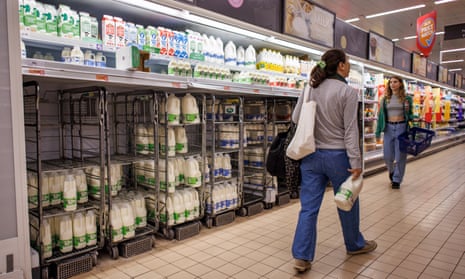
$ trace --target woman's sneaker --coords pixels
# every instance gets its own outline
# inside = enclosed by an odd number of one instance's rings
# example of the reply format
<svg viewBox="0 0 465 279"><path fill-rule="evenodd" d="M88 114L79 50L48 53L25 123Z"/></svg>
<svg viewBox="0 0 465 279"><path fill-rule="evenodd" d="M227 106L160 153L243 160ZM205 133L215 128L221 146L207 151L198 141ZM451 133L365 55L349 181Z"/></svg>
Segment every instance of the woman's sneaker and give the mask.
<svg viewBox="0 0 465 279"><path fill-rule="evenodd" d="M358 250L354 251L347 251L347 254L351 255L355 255L367 253L374 251L377 247L377 243L373 240L368 240L370 241L365 241L365 246L362 248Z"/></svg>
<svg viewBox="0 0 465 279"><path fill-rule="evenodd" d="M311 269L311 262L304 260L299 259L295 259L294 269L295 269L299 272L304 272Z"/></svg>

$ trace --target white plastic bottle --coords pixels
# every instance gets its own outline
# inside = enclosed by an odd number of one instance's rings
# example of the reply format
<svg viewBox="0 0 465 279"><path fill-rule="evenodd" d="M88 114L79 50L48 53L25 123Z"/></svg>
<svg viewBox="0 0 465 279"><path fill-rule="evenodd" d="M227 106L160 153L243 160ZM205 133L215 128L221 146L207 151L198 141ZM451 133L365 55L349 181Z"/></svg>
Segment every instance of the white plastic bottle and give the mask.
<svg viewBox="0 0 465 279"><path fill-rule="evenodd" d="M120 204L121 218L123 226L122 229L123 234L123 238L131 238L135 236L135 220L133 212L133 208L129 202L124 202Z"/></svg>
<svg viewBox="0 0 465 279"><path fill-rule="evenodd" d="M29 171L27 175L28 193L28 200L29 208L37 208L38 204L38 189L37 177L35 173L30 172Z"/></svg>
<svg viewBox="0 0 465 279"><path fill-rule="evenodd" d="M25 45L23 41L21 39L21 57L23 58L27 58L26 46Z"/></svg>
<svg viewBox="0 0 465 279"><path fill-rule="evenodd" d="M144 124L138 124L136 130L136 149L137 153L142 154L149 154L149 148L148 133L146 128Z"/></svg>
<svg viewBox="0 0 465 279"><path fill-rule="evenodd" d="M89 246L93 246L97 244L97 227L96 216L93 210L88 210L85 217L86 239L86 245Z"/></svg>
<svg viewBox="0 0 465 279"><path fill-rule="evenodd" d="M187 188L187 190L191 192L192 198L192 203L193 213L192 211L193 218L198 218L200 215L200 204L199 193L196 189L192 188Z"/></svg>
<svg viewBox="0 0 465 279"><path fill-rule="evenodd" d="M202 175L199 169L198 161L194 158L193 157L189 157L185 162L185 176L186 184L189 186L193 187L197 187L201 186L201 179Z"/></svg>
<svg viewBox="0 0 465 279"><path fill-rule="evenodd" d="M242 46L238 46L236 50L237 54L236 55L237 62L237 66L245 66L245 51L243 47Z"/></svg>
<svg viewBox="0 0 465 279"><path fill-rule="evenodd" d="M135 210L134 210L136 215L135 218L136 222L136 227L140 228L141 227L145 227L147 224L147 213L144 196L140 193L138 193L135 197Z"/></svg>
<svg viewBox="0 0 465 279"><path fill-rule="evenodd" d="M78 204L82 204L88 202L88 195L87 182L86 175L83 170L77 170L74 172L75 182L76 180L77 198L77 202Z"/></svg>
<svg viewBox="0 0 465 279"><path fill-rule="evenodd" d="M110 214L112 229L112 241L115 242L119 241L123 239L123 229L122 231L123 225L121 216L121 212L119 207L115 202L113 205L112 203L112 208Z"/></svg>
<svg viewBox="0 0 465 279"><path fill-rule="evenodd" d="M177 161L178 173L179 179L178 177L179 183L180 184L184 184L185 182L185 162L184 158L180 157L177 157L176 160Z"/></svg>
<svg viewBox="0 0 465 279"><path fill-rule="evenodd" d="M176 191L173 195L173 200L174 214L175 224L180 224L185 222L185 212L186 208L184 202L182 194L178 191Z"/></svg>
<svg viewBox="0 0 465 279"><path fill-rule="evenodd" d="M176 146L175 144L176 153L178 153L183 154L188 152L188 141L185 128L183 127L175 127L175 136Z"/></svg>
<svg viewBox="0 0 465 279"><path fill-rule="evenodd" d="M101 190L100 171L100 167L92 167L87 170L88 174L86 175L87 179L88 189L88 194L92 197L98 199L100 199L101 195Z"/></svg>
<svg viewBox="0 0 465 279"><path fill-rule="evenodd" d="M50 204L49 185L49 176L47 173L43 173L41 178L42 182L41 184L42 202L42 206L45 207L49 206Z"/></svg>
<svg viewBox="0 0 465 279"><path fill-rule="evenodd" d="M168 139L167 145L166 146L165 135L165 129L164 127L160 127L159 132L159 136L160 154L162 155L166 155L166 152L169 157L171 157L175 156L176 152L176 139L174 129L170 127L167 129Z"/></svg>
<svg viewBox="0 0 465 279"><path fill-rule="evenodd" d="M95 67L95 55L91 50L87 50L84 55L84 65L91 66L91 67Z"/></svg>
<svg viewBox="0 0 465 279"><path fill-rule="evenodd" d="M180 99L173 94L169 94L166 104L167 109L166 109L168 121L169 124L179 124L180 113L181 111L181 106ZM164 119L164 116L161 117Z"/></svg>
<svg viewBox="0 0 465 279"><path fill-rule="evenodd" d="M230 154L224 154L222 159L222 173L223 177L227 178L231 178L232 176L232 170L231 159L229 155Z"/></svg>
<svg viewBox="0 0 465 279"><path fill-rule="evenodd" d="M72 251L73 247L73 224L72 220L69 215L65 215L60 218L59 235L59 250L63 253L67 253Z"/></svg>
<svg viewBox="0 0 465 279"><path fill-rule="evenodd" d="M184 204L185 208L184 216L186 221L194 220L193 219L194 217L192 213L193 213L193 198L190 191L186 188L186 189L179 191L183 199Z"/></svg>
<svg viewBox="0 0 465 279"><path fill-rule="evenodd" d="M71 63L73 64L84 65L84 55L82 51L79 46L76 45L71 51Z"/></svg>
<svg viewBox="0 0 465 279"><path fill-rule="evenodd" d="M106 58L102 52L97 52L96 56L95 57L95 63L96 67L106 67Z"/></svg>
<svg viewBox="0 0 465 279"><path fill-rule="evenodd" d="M198 123L200 122L199 111L195 97L194 97L189 93L187 93L182 99L182 106L183 122L186 123Z"/></svg>
<svg viewBox="0 0 465 279"><path fill-rule="evenodd" d="M67 174L64 182L63 199L63 207L65 211L73 211L77 209L77 195L76 182L73 175L70 173L71 174Z"/></svg>
<svg viewBox="0 0 465 279"><path fill-rule="evenodd" d="M41 237L42 237L41 241L43 246L42 247L42 257L44 258L48 258L52 256L52 250L53 246L52 239L51 226L48 220L44 219L40 228L41 230Z"/></svg>
<svg viewBox="0 0 465 279"><path fill-rule="evenodd" d="M140 162L136 162L135 165L136 181L139 183L146 183L145 178L145 174L144 167L145 163L142 161L138 161Z"/></svg>
<svg viewBox="0 0 465 279"><path fill-rule="evenodd" d="M74 214L73 221L73 245L75 249L81 249L86 247L86 220L84 215L80 212Z"/></svg>
<svg viewBox="0 0 465 279"><path fill-rule="evenodd" d="M149 154L153 154L155 149L154 143L155 145L154 133L154 129L153 125L148 125L146 129L147 133L148 146L148 150Z"/></svg>

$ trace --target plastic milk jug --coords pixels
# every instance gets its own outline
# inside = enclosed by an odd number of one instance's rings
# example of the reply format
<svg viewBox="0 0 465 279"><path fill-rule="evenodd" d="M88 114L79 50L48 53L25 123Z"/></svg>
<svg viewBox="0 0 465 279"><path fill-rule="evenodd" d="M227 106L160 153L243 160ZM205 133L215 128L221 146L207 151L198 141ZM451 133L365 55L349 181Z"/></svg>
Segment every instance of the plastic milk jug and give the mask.
<svg viewBox="0 0 465 279"><path fill-rule="evenodd" d="M84 55L82 51L79 46L74 46L74 47L71 51L71 64L85 65L84 64Z"/></svg>
<svg viewBox="0 0 465 279"><path fill-rule="evenodd" d="M182 153L180 154L187 153L188 151L188 140L186 135L186 131L184 127L176 127L175 130L176 151L176 153Z"/></svg>
<svg viewBox="0 0 465 279"><path fill-rule="evenodd" d="M122 231L123 225L121 216L121 212L119 206L116 204L112 204L112 207L110 215L111 219L112 231L112 241L114 242L119 241L123 239L123 229Z"/></svg>
<svg viewBox="0 0 465 279"><path fill-rule="evenodd" d="M145 174L144 167L145 163L142 161L140 161L135 163L135 167L136 181L139 183L145 183Z"/></svg>
<svg viewBox="0 0 465 279"><path fill-rule="evenodd" d="M193 215L193 198L191 193L186 187L186 189L179 191L183 198L184 203L185 207L185 215L184 213L185 219L186 221L193 220L194 216Z"/></svg>
<svg viewBox="0 0 465 279"><path fill-rule="evenodd" d="M195 97L194 97L189 93L187 93L182 99L182 104L183 122L186 123L199 123L200 121L199 114L199 110L196 101Z"/></svg>
<svg viewBox="0 0 465 279"><path fill-rule="evenodd" d="M106 67L106 58L103 54L102 52L97 52L96 56L95 57L95 66L98 67Z"/></svg>
<svg viewBox="0 0 465 279"><path fill-rule="evenodd" d="M97 199L100 199L101 188L100 173L100 167L93 167L88 170L89 174L86 176L87 180L89 195Z"/></svg>
<svg viewBox="0 0 465 279"><path fill-rule="evenodd" d="M121 184L121 165L111 164L110 167L110 179L111 184L110 187L112 197L117 195L119 190L120 190Z"/></svg>
<svg viewBox="0 0 465 279"><path fill-rule="evenodd" d="M42 237L41 241L43 246L42 247L42 257L44 258L48 258L52 256L52 251L53 245L52 241L51 226L48 220L44 219L41 226L41 237Z"/></svg>
<svg viewBox="0 0 465 279"><path fill-rule="evenodd" d="M61 53L61 61L65 63L71 63L71 49L68 47L64 47Z"/></svg>
<svg viewBox="0 0 465 279"><path fill-rule="evenodd" d="M224 154L223 157L222 164L223 170L222 175L223 173L223 177L227 178L231 178L232 174L231 158L230 158L229 154Z"/></svg>
<svg viewBox="0 0 465 279"><path fill-rule="evenodd" d="M50 204L49 185L49 176L47 173L43 173L41 178L42 182L41 184L42 194L42 206L45 207L49 206Z"/></svg>
<svg viewBox="0 0 465 279"><path fill-rule="evenodd" d="M169 193L173 193L175 190L175 186L176 180L175 176L173 163L172 161L168 161L167 167L165 164L166 161L160 158L158 166L159 172L160 186L160 190L164 191L168 191Z"/></svg>
<svg viewBox="0 0 465 279"><path fill-rule="evenodd" d="M181 106L180 99L173 94L169 94L168 99L167 97L166 111L169 125L170 124L179 124L180 113L181 111ZM164 116L161 117L164 119Z"/></svg>
<svg viewBox="0 0 465 279"><path fill-rule="evenodd" d="M69 215L65 215L67 216L62 216L60 219L59 234L59 250L63 253L67 253L72 251L73 247L73 224L72 220Z"/></svg>
<svg viewBox="0 0 465 279"><path fill-rule="evenodd" d="M91 67L95 67L95 56L93 52L89 50L87 50L84 55L84 65L91 66Z"/></svg>
<svg viewBox="0 0 465 279"><path fill-rule="evenodd" d="M245 66L248 68L256 69L256 53L254 47L251 45L249 45L246 50L245 53Z"/></svg>
<svg viewBox="0 0 465 279"><path fill-rule="evenodd" d="M360 192L363 184L363 179L361 175L360 177L353 181L351 175L340 187L338 191L335 196L335 201L338 208L345 211L350 211Z"/></svg>
<svg viewBox="0 0 465 279"><path fill-rule="evenodd" d="M176 158L176 160L178 169L178 173L179 179L178 177L179 183L180 184L184 184L185 182L185 162L184 158L180 157Z"/></svg>
<svg viewBox="0 0 465 279"><path fill-rule="evenodd" d="M173 166L173 170L175 181L174 185L177 186L181 185L180 184L179 179L179 170L177 160L174 158L170 159L169 160L169 161L172 165Z"/></svg>
<svg viewBox="0 0 465 279"><path fill-rule="evenodd" d="M236 60L237 58L237 66L245 66L245 51L243 47L241 46L240 45L237 49Z"/></svg>
<svg viewBox="0 0 465 279"><path fill-rule="evenodd" d="M153 125L149 125L147 128L148 146L148 150L150 154L153 154L155 149L154 148L155 141L154 138L154 129Z"/></svg>
<svg viewBox="0 0 465 279"><path fill-rule="evenodd" d="M75 182L76 180L77 196L77 203L80 204L88 202L88 197L87 182L86 175L83 170L78 170L74 172Z"/></svg>
<svg viewBox="0 0 465 279"><path fill-rule="evenodd" d="M199 194L197 190L193 188L187 188L187 190L191 192L192 198L193 214L192 212L193 218L196 218L200 216L200 203Z"/></svg>
<svg viewBox="0 0 465 279"><path fill-rule="evenodd" d="M165 204L166 203L167 219L168 225L174 225L176 222L176 216L174 206L173 198L169 195L167 195Z"/></svg>
<svg viewBox="0 0 465 279"><path fill-rule="evenodd" d="M73 175L71 174L67 174L64 182L63 201L63 207L65 211L73 211L77 209L77 194L76 183Z"/></svg>
<svg viewBox="0 0 465 279"><path fill-rule="evenodd" d="M21 58L27 58L27 54L25 45L23 41L21 39Z"/></svg>
<svg viewBox="0 0 465 279"><path fill-rule="evenodd" d="M144 162L144 169L145 183L146 183L153 186L155 185L155 161L153 160L148 160Z"/></svg>
<svg viewBox="0 0 465 279"><path fill-rule="evenodd" d="M236 66L237 56L236 48L235 44L231 41L228 41L226 45L224 50L225 60L225 64L227 65Z"/></svg>
<svg viewBox="0 0 465 279"><path fill-rule="evenodd" d="M137 153L142 154L148 154L149 152L148 144L149 144L148 140L147 131L146 127L142 124L138 124L136 130L136 149Z"/></svg>
<svg viewBox="0 0 465 279"><path fill-rule="evenodd" d="M192 187L197 187L201 186L201 173L199 169L198 161L195 159L191 157L189 157L185 162L185 176L186 184Z"/></svg>
<svg viewBox="0 0 465 279"><path fill-rule="evenodd" d="M134 210L136 215L135 218L136 227L145 227L147 224L147 213L144 196L140 193L138 193L135 198L135 210Z"/></svg>
<svg viewBox="0 0 465 279"><path fill-rule="evenodd" d="M29 208L37 208L38 204L38 198L37 177L34 173L28 172L27 176L28 192L28 200Z"/></svg>
<svg viewBox="0 0 465 279"><path fill-rule="evenodd" d="M86 214L85 219L86 239L86 245L89 246L93 246L97 244L97 235L96 216L93 210L89 210Z"/></svg>
<svg viewBox="0 0 465 279"><path fill-rule="evenodd" d="M120 207L122 223L123 225L122 230L124 239L125 238L130 238L135 236L135 218L133 213L133 209L130 203L126 202L122 203L121 203Z"/></svg>
<svg viewBox="0 0 465 279"><path fill-rule="evenodd" d="M86 247L86 226L85 217L81 212L77 212L79 213L74 214L73 223L73 245L75 249L81 249L85 247Z"/></svg>
<svg viewBox="0 0 465 279"><path fill-rule="evenodd" d="M175 156L176 150L176 141L174 129L170 127L170 128L167 129L168 138L166 143L165 134L165 128L160 126L159 130L159 134L160 154L165 156L166 152L168 156L171 157Z"/></svg>
<svg viewBox="0 0 465 279"><path fill-rule="evenodd" d="M59 237L60 231L61 218L60 216L56 216L54 217L49 219L49 222L51 226L52 237L53 247L59 247L59 243L60 235Z"/></svg>
<svg viewBox="0 0 465 279"><path fill-rule="evenodd" d="M178 191L174 193L173 197L174 217L175 224L180 224L185 222L185 209L186 209L183 198L182 194Z"/></svg>

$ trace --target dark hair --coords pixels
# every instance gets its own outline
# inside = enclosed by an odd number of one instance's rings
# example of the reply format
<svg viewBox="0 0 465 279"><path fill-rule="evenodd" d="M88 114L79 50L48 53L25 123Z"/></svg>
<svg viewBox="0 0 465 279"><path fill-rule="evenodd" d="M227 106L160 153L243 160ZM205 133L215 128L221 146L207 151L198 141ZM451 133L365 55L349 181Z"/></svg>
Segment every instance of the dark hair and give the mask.
<svg viewBox="0 0 465 279"><path fill-rule="evenodd" d="M386 93L385 93L387 101L389 101L392 96L393 93L391 88L390 87L389 82L391 79L395 79L399 81L400 83L399 91L399 95L398 95L401 100L401 102L404 102L406 97L406 92L402 77L398 76L391 76L389 79L388 84L386 89Z"/></svg>
<svg viewBox="0 0 465 279"><path fill-rule="evenodd" d="M337 73L337 69L340 62L345 63L347 58L345 52L340 49L332 49L327 51L322 55L321 60L326 65L322 66L323 63L319 63L312 69L311 73L310 84L313 88L317 88L327 77L335 75Z"/></svg>

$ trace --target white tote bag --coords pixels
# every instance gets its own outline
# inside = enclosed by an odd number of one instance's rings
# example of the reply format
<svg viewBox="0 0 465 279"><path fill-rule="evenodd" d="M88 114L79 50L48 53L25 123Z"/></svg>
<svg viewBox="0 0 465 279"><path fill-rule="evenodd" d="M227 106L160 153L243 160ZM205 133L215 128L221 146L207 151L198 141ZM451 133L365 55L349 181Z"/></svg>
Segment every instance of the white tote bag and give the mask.
<svg viewBox="0 0 465 279"><path fill-rule="evenodd" d="M316 147L315 148L314 129L315 124L316 102L311 99L311 89L310 85L307 85L303 93L304 94L302 102L302 105L296 130L295 134L288 146L286 151L286 155L290 158L295 160L299 160L315 151Z"/></svg>

